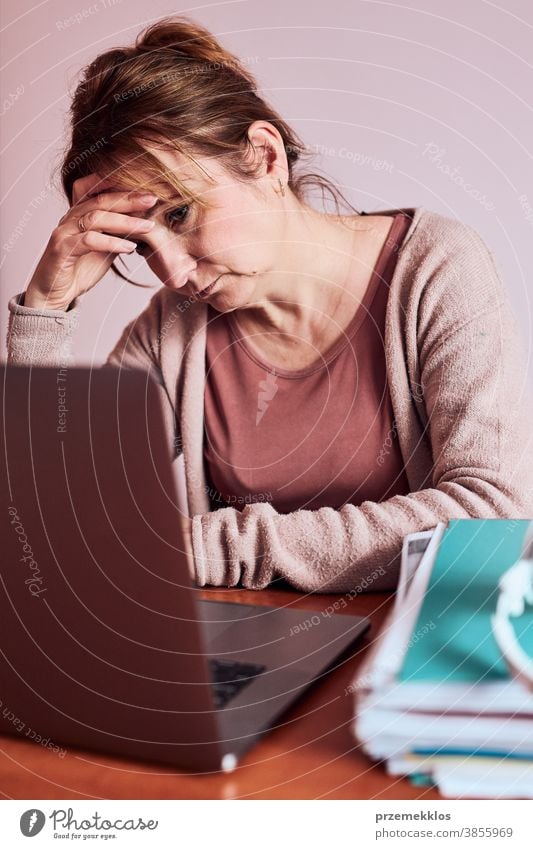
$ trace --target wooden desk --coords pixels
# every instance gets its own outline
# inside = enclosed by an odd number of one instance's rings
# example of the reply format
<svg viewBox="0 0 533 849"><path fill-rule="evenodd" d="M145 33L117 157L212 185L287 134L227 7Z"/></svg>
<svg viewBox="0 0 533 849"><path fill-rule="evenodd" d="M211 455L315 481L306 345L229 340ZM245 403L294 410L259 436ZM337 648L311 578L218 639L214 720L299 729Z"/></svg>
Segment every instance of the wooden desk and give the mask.
<svg viewBox="0 0 533 849"><path fill-rule="evenodd" d="M69 749L64 759L37 744L7 736L0 736L0 790L4 798L17 799L371 799L440 799L435 789L413 787L408 780L388 777L383 765L373 763L360 752L351 732L352 695L344 695L365 652L384 619L392 599L387 594L367 594L348 600L348 607L340 607L338 614L355 613L369 616L372 628L354 648L354 655L333 671L319 684L314 685L283 717L278 726L267 734L245 757L233 774L197 775L162 766L96 754L90 751ZM342 595L301 595L289 590L278 589L261 591L208 589L202 591L202 597L260 605L291 603L302 610L323 610Z"/></svg>

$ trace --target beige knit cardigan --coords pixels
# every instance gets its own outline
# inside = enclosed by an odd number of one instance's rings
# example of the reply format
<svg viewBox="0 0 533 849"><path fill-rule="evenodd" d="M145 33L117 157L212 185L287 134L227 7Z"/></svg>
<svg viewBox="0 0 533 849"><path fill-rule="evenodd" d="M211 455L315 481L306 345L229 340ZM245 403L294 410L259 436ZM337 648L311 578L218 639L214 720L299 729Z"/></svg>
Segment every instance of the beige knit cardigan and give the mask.
<svg viewBox="0 0 533 849"><path fill-rule="evenodd" d="M207 303L190 301L163 285L144 311L127 326L107 361L113 366L150 368L160 383L178 454L182 451L188 509L191 520L197 585L241 586L258 590L281 578L300 590L350 592L393 588L397 582L400 549L405 534L430 528L451 518L533 518L533 404L527 383L525 348L492 255L474 228L418 206L407 211L414 215L399 254L390 287L384 338L388 379L396 425L390 437L398 439L411 492L382 501L279 514L269 502L247 504L242 510L230 506L211 510L203 461L203 414ZM83 317L78 297L67 312L24 308L22 295L16 295L9 303L8 361L17 364L57 365Z"/></svg>

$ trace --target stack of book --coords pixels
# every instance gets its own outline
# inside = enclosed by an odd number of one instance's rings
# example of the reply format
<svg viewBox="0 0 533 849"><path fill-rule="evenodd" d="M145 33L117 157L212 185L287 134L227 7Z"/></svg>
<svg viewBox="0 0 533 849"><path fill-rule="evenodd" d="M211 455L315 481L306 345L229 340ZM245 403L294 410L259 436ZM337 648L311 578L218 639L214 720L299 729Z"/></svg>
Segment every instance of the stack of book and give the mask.
<svg viewBox="0 0 533 849"><path fill-rule="evenodd" d="M533 798L533 688L516 671L522 661L533 656L533 566L530 558L532 523L526 520L468 520L441 523L432 531L407 536L404 541L401 573L394 607L352 685L356 700L354 732L363 749L373 758L384 760L391 775L409 775L415 784L435 784L446 798ZM520 574L529 580L523 599L503 606L511 613L504 625L514 641L515 652L506 652L498 635L496 611L501 614L502 591L507 576L517 572L516 566L525 567Z"/></svg>

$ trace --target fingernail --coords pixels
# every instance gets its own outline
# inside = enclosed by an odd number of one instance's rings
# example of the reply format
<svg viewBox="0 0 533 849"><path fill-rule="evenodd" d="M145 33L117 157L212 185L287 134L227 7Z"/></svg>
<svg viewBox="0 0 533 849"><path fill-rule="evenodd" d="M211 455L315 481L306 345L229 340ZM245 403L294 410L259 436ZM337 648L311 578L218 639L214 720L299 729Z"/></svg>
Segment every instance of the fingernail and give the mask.
<svg viewBox="0 0 533 849"><path fill-rule="evenodd" d="M157 200L156 196L155 196L151 194L142 194L139 198L140 202L147 205L153 205Z"/></svg>

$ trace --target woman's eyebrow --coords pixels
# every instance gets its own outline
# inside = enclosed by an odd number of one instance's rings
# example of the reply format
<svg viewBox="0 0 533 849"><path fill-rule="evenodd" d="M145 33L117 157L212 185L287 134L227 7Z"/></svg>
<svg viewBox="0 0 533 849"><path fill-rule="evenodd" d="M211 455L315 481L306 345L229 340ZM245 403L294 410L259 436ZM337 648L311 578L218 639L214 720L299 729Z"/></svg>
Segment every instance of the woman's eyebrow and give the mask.
<svg viewBox="0 0 533 849"><path fill-rule="evenodd" d="M158 200L156 204L155 204L146 211L142 217L149 219L153 217L157 214L158 210L164 205L168 206L170 200ZM169 199L177 206L182 205L187 202L182 196L176 196Z"/></svg>

